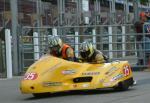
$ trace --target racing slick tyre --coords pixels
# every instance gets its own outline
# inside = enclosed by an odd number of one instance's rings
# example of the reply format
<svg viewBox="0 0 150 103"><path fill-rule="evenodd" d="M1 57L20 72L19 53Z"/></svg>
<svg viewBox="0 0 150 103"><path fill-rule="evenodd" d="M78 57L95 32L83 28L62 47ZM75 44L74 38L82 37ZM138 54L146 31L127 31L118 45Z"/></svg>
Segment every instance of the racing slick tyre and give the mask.
<svg viewBox="0 0 150 103"><path fill-rule="evenodd" d="M128 90L129 86L129 85L124 82L120 82L117 87L115 87L113 88L117 91L123 91Z"/></svg>
<svg viewBox="0 0 150 103"><path fill-rule="evenodd" d="M120 91L124 91L129 89L129 86L132 86L134 82L133 79L134 78L130 78L126 80L118 83L119 84L115 87L114 88L115 90Z"/></svg>

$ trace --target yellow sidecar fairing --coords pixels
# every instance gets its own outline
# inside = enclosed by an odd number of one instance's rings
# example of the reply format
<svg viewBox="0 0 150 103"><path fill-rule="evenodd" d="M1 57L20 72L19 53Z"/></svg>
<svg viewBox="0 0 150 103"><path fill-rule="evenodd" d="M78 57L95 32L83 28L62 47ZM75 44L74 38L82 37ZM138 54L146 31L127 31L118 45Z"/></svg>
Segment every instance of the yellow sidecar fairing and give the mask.
<svg viewBox="0 0 150 103"><path fill-rule="evenodd" d="M119 88L126 89L133 84L133 77L130 65L129 65L128 61L117 61L109 63L99 64L80 63L68 61L48 55L46 55L40 59L32 65L29 68L25 74L24 78L21 81L20 89L22 93L34 93L32 94L41 93L45 93L49 92L51 93L64 91L77 90L82 90L86 89L86 90L90 89L109 88Z"/></svg>

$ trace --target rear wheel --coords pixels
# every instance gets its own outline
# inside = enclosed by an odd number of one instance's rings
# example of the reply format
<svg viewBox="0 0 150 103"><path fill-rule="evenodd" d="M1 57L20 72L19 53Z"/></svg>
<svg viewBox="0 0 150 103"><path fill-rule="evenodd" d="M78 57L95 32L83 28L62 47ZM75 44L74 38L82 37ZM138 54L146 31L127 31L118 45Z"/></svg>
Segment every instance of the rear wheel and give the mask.
<svg viewBox="0 0 150 103"><path fill-rule="evenodd" d="M117 87L114 87L115 90L120 91L124 91L129 89L129 85L128 84L124 82L120 82Z"/></svg>
<svg viewBox="0 0 150 103"><path fill-rule="evenodd" d="M134 78L130 78L126 80L118 83L118 86L114 87L115 90L124 91L129 89L129 86L132 86L134 82L133 79Z"/></svg>

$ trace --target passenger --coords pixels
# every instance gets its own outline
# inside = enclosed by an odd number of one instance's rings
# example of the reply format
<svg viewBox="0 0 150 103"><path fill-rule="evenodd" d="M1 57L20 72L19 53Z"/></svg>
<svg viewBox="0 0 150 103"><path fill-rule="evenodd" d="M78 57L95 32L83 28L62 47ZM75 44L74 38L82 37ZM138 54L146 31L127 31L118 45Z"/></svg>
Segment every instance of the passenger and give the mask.
<svg viewBox="0 0 150 103"><path fill-rule="evenodd" d="M95 63L99 64L100 63L105 63L107 59L107 57L100 51L94 48L93 44L89 42L85 41L87 42L83 42L80 46L80 57L83 62Z"/></svg>
<svg viewBox="0 0 150 103"><path fill-rule="evenodd" d="M73 61L74 61L74 52L72 48L70 48L72 47L62 42L62 40L57 36L51 36L48 41L49 43L50 54L54 56L62 58L66 60Z"/></svg>

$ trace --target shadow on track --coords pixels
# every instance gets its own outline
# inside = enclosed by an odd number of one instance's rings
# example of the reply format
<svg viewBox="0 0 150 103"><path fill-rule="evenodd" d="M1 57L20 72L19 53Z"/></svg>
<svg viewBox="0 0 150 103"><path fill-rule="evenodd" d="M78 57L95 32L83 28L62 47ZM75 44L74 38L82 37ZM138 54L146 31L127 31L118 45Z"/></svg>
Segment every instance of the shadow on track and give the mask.
<svg viewBox="0 0 150 103"><path fill-rule="evenodd" d="M54 98L66 96L81 95L79 96L90 95L96 95L105 94L118 93L123 92L127 92L135 90L134 88L130 88L129 90L125 91L115 91L114 89L110 89L100 90L102 89L98 90L87 90L73 91L62 92L54 93L49 93L45 94L40 97L37 97L39 98L32 96L34 97L23 99L26 100L36 100L41 99Z"/></svg>

